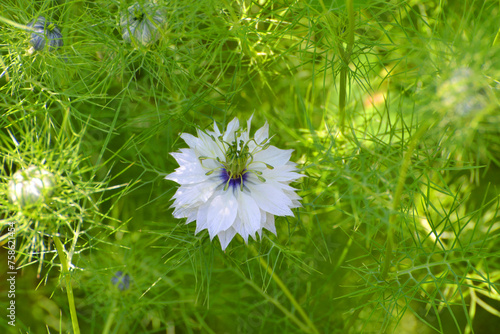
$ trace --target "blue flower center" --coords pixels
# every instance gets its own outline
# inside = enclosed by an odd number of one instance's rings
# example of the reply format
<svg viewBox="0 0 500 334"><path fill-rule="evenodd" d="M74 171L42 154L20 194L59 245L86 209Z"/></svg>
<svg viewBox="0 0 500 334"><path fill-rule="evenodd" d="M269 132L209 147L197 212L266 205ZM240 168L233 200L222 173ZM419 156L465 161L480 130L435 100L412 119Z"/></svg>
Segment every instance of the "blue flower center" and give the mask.
<svg viewBox="0 0 500 334"><path fill-rule="evenodd" d="M234 188L238 187L242 188L247 177L247 172L246 174L244 169L241 173L235 174L231 174L231 172L229 172L224 168L223 168L220 175L223 184L225 184L227 188L231 187L231 188L235 189Z"/></svg>
<svg viewBox="0 0 500 334"><path fill-rule="evenodd" d="M267 181L261 176L262 172L248 168L253 162L253 154L256 150L254 149L251 153L249 143L256 141L252 139L252 140L246 142L241 139L237 139L242 135L236 131L235 135L236 139L230 143L225 141L224 140L221 134L216 140L211 134L210 136L214 142L219 141L222 149L225 151L225 156L222 160L220 157L211 158L207 156L200 156L199 159L202 166L205 159L213 159L218 163L218 167L209 170L205 175L212 175L216 170L221 180L224 191L228 190L230 186L233 190L237 187L243 190L248 173L253 173L262 183ZM256 145L264 150L269 146L267 138L266 140ZM273 169L274 167L264 162L262 162L268 169Z"/></svg>

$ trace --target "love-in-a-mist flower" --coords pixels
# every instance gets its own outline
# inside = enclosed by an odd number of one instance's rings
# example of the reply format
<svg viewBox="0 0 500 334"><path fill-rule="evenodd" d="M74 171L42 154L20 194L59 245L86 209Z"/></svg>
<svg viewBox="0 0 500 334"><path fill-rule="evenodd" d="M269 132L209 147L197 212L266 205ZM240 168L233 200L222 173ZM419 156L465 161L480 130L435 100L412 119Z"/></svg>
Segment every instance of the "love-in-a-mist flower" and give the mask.
<svg viewBox="0 0 500 334"><path fill-rule="evenodd" d="M486 92L487 88L487 82L485 77L468 67L462 67L454 70L449 78L442 83L438 89L437 94L441 99L444 111L445 112L454 111L455 115L461 117L469 115L482 110L487 107L488 101Z"/></svg>
<svg viewBox="0 0 500 334"><path fill-rule="evenodd" d="M246 130L240 129L239 122L237 117L229 123L223 134L214 122L214 131L198 131L198 137L185 133L180 136L189 147L171 154L181 166L164 178L177 182L180 186L173 197L174 218L187 218L187 224L196 220L196 233L207 228L211 240L217 235L224 250L238 232L247 243L249 235L255 238L257 232L260 236L264 228L276 234L275 223L275 216L293 216L292 208L300 207L300 198L289 184L303 176L297 173L296 164L289 161L293 150L283 150L270 145L268 122L255 133L252 139L250 135L251 118L247 123Z"/></svg>
<svg viewBox="0 0 500 334"><path fill-rule="evenodd" d="M130 275L126 274L121 271L117 271L111 280L113 284L113 285L117 286L119 290L123 291L128 289L130 285Z"/></svg>
<svg viewBox="0 0 500 334"><path fill-rule="evenodd" d="M160 36L159 28L163 26L165 22L165 18L161 9L156 4L150 3L145 4L135 4L129 7L121 16L120 21L120 25L122 29L122 36L125 41L129 43L136 41L145 46L158 40Z"/></svg>
<svg viewBox="0 0 500 334"><path fill-rule="evenodd" d="M36 19L28 24L27 26L32 28L33 30L31 34L30 44L32 45L32 50L30 50L30 53L37 51L43 50L47 43L49 47L49 51L63 46L63 42L62 35L60 31L58 26L54 23L46 21L45 17L41 16Z"/></svg>
<svg viewBox="0 0 500 334"><path fill-rule="evenodd" d="M33 166L29 166L28 168L17 171L9 182L8 185L9 192L8 192L10 201L22 208L28 207L37 204L41 203L48 199L53 194L54 188L54 175L41 167Z"/></svg>

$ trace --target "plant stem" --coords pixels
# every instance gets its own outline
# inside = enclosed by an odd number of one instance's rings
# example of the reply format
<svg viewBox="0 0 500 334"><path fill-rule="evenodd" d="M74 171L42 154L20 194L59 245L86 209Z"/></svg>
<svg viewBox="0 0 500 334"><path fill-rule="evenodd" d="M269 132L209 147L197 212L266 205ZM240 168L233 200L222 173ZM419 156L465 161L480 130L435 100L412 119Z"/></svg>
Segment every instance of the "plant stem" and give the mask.
<svg viewBox="0 0 500 334"><path fill-rule="evenodd" d="M350 58L354 42L354 17L353 0L346 0L346 5L348 16L348 35L346 53L346 57L349 61Z"/></svg>
<svg viewBox="0 0 500 334"><path fill-rule="evenodd" d="M352 314L344 328L344 333L349 333L349 329L353 326L356 320L363 309L365 304L369 301L373 293L368 293L370 294L365 295L363 299L359 302L357 303L358 307L354 313Z"/></svg>
<svg viewBox="0 0 500 334"><path fill-rule="evenodd" d="M333 271L334 272L338 270L344 261L353 242L353 238L349 238L346 245L343 250L342 253L338 259L337 263L334 268Z"/></svg>
<svg viewBox="0 0 500 334"><path fill-rule="evenodd" d="M387 229L387 243L385 251L385 255L384 264L381 275L381 279L384 280L387 276L393 256L394 241L393 228L396 222L397 215L396 213L399 208L408 170L411 162L411 157L418 142L429 126L429 123L424 123L417 131L409 143L407 151L405 152L399 174L398 181L394 195L392 206L393 213L390 216Z"/></svg>
<svg viewBox="0 0 500 334"><path fill-rule="evenodd" d="M296 309L312 331L315 333L319 333L314 324L300 305L289 290L269 264L261 257L259 257L259 261L261 265L268 273L273 279L284 293Z"/></svg>
<svg viewBox="0 0 500 334"><path fill-rule="evenodd" d="M351 55L354 43L354 17L353 0L346 0L346 7L348 15L347 44L345 51L341 46L341 42L339 42L339 49L341 57L343 62L342 67L340 74L339 99L340 129L341 133L344 133L345 119L345 110L347 95L347 81L348 67L351 59Z"/></svg>
<svg viewBox="0 0 500 334"><path fill-rule="evenodd" d="M108 317L104 328L102 332L102 334L108 334L110 330L115 317L118 310L116 298L114 301L113 299L113 304L111 308L111 312Z"/></svg>
<svg viewBox="0 0 500 334"><path fill-rule="evenodd" d="M296 316L284 307L277 299L273 298L270 296L265 292L251 280L242 275L242 277L248 285L255 289L258 292L267 300L274 305L280 310L304 332L306 333L310 333L310 328L296 317ZM237 273L241 275L240 271Z"/></svg>
<svg viewBox="0 0 500 334"><path fill-rule="evenodd" d="M344 133L345 121L345 109L347 92L346 92L347 70L347 64L344 64L344 66L341 70L340 75L339 98L339 105L340 121L339 119L341 133Z"/></svg>
<svg viewBox="0 0 500 334"><path fill-rule="evenodd" d="M80 332L75 305L70 273L69 266L69 261L64 250L64 247L58 236L54 236L53 239L61 262L62 268L62 273L65 279L66 283L66 288L72 323L73 329L74 334L80 334Z"/></svg>
<svg viewBox="0 0 500 334"><path fill-rule="evenodd" d="M410 163L412 154L419 140L429 127L430 123L426 122L420 127L412 138L405 153L400 170L397 184L392 205L393 212L390 217L387 232L387 238L383 268L381 274L381 280L386 280L393 257L394 240L393 229L396 222L396 212L399 208L406 178ZM349 332L349 330L354 324L363 308L362 306L355 311L344 328L345 332ZM373 293L368 293L359 303L359 305L364 305L369 301Z"/></svg>
<svg viewBox="0 0 500 334"><path fill-rule="evenodd" d="M26 31L33 31L36 30L32 27L27 26L8 19L2 16L0 16L0 21L1 21L14 27L18 29Z"/></svg>

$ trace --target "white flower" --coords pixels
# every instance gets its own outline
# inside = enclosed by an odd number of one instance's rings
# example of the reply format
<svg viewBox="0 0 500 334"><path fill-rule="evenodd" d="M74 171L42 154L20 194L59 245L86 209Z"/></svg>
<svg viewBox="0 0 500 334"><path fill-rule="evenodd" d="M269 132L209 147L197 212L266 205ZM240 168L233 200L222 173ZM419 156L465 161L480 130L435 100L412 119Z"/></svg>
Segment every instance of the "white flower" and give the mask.
<svg viewBox="0 0 500 334"><path fill-rule="evenodd" d="M9 181L8 187L9 189L9 198L11 202L18 205L22 208L30 206L44 201L53 194L54 187L54 175L42 168L35 166L31 166L25 169L17 171L13 176L13 179Z"/></svg>
<svg viewBox="0 0 500 334"><path fill-rule="evenodd" d="M158 40L160 36L158 29L164 25L165 19L163 12L156 4L150 3L142 4L136 3L128 8L126 12L122 14L120 21L120 25L122 28L122 37L126 42L131 43L133 39L145 46Z"/></svg>
<svg viewBox="0 0 500 334"><path fill-rule="evenodd" d="M486 83L486 79L468 67L463 67L454 70L450 78L442 83L437 92L443 104L445 113L449 110L454 110L457 116L466 116L472 113L483 110L487 106Z"/></svg>
<svg viewBox="0 0 500 334"><path fill-rule="evenodd" d="M187 218L186 224L197 220L196 233L207 228L211 239L218 235L223 251L238 232L247 243L249 235L255 238L256 233L261 235L263 227L275 234L274 216L293 216L292 208L300 207L300 198L289 184L303 176L297 173L296 164L289 161L292 150L281 150L269 144L268 123L254 133L254 137L250 138L251 117L247 124L247 130L240 129L237 117L229 123L225 132L221 133L214 122L214 131L198 131L198 137L185 133L180 136L190 147L171 154L181 166L164 178L177 182L180 186L174 196L174 218Z"/></svg>

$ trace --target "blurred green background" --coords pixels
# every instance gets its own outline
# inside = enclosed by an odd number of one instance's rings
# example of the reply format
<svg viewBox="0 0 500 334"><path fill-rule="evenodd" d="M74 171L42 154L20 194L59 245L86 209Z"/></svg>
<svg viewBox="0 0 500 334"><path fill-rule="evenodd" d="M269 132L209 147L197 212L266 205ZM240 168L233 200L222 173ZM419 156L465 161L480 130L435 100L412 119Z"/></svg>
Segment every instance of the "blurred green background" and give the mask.
<svg viewBox="0 0 500 334"><path fill-rule="evenodd" d="M16 328L9 326L1 314L0 333L66 333L72 331L65 283L51 236L29 227L32 222L56 221L66 249L75 248L71 275L81 333L497 333L500 325L500 284L498 195L500 156L500 58L499 1L298 1L248 0L154 1L163 11L165 26L158 27L159 41L145 45L123 41L120 17L134 1L47 1L3 0L0 27L0 76L1 244L5 246L8 222L14 220L21 227L17 236L19 268L16 283ZM206 230L195 236L195 226L173 218L170 200L178 185L163 178L178 166L169 153L187 146L178 135L211 127L214 121L222 128L235 116L244 124L253 115L253 130L269 121L273 146L294 150L292 157L307 177L294 185L304 199L293 217L276 218L277 236L265 232L262 239L245 242L238 236L223 253L216 238L211 243ZM15 171L33 164L45 166L65 184L57 195L58 212L25 214L8 201L8 182ZM40 15L58 25L65 45L57 50L43 50L30 54L30 33L22 27ZM0 309L7 309L7 250L0 249ZM112 281L118 271L130 276L129 289L121 290ZM305 316L295 307L287 290L306 312Z"/></svg>

